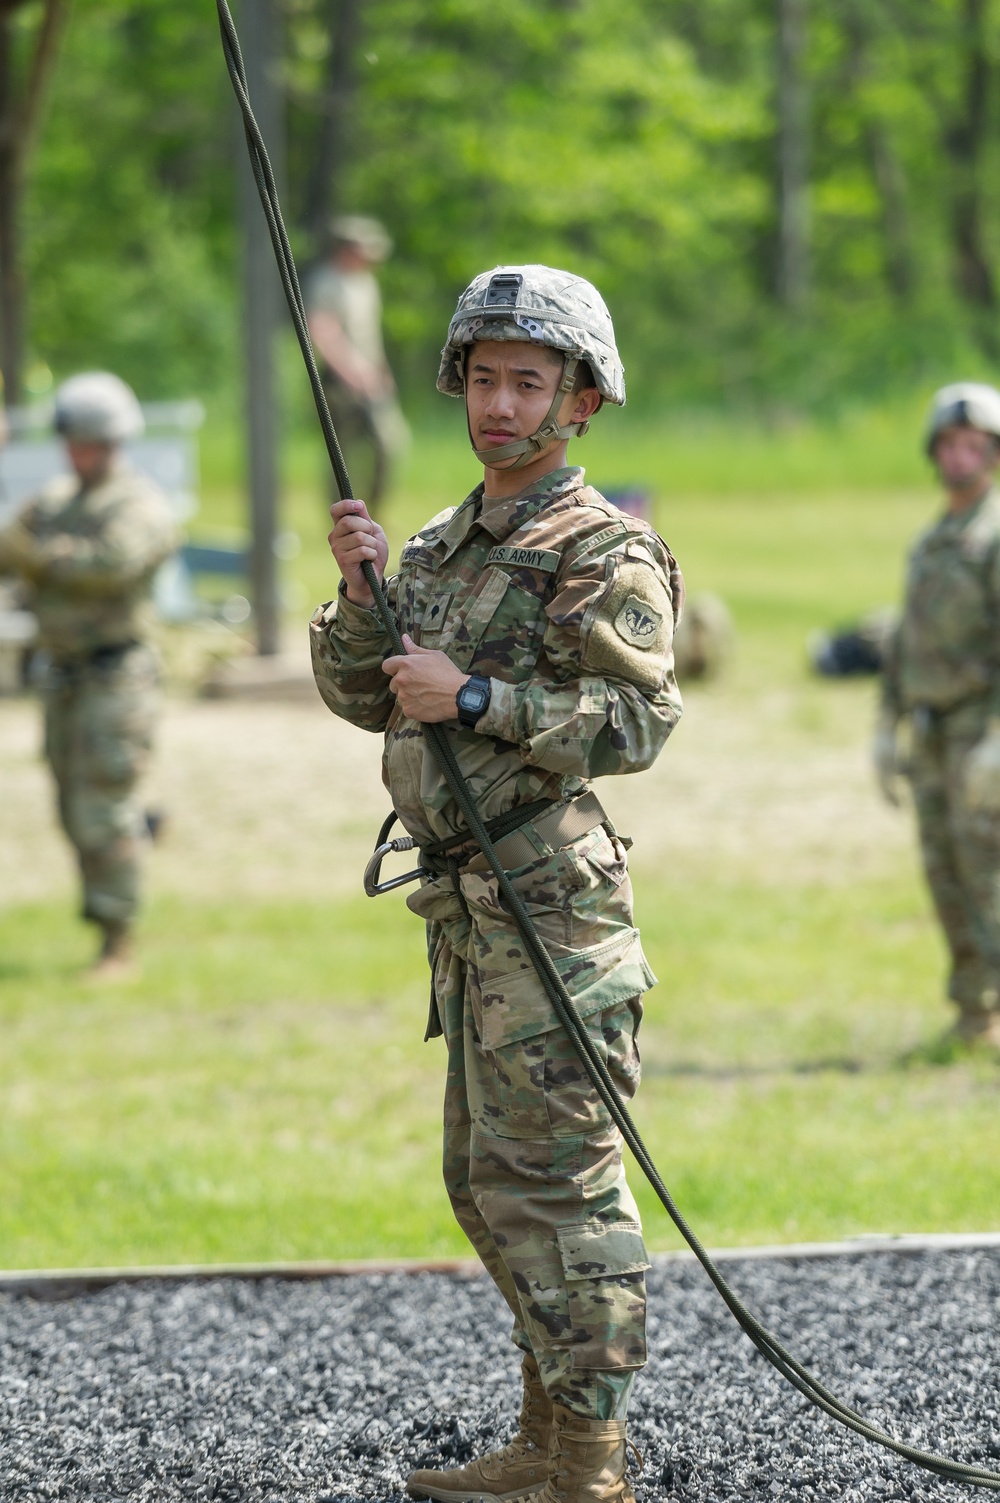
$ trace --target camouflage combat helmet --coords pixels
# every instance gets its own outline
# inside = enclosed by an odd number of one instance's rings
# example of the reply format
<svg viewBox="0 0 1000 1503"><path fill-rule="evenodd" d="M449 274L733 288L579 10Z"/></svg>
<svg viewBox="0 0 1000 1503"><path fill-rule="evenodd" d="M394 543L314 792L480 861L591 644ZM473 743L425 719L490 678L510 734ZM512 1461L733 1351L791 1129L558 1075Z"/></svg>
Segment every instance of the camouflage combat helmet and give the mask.
<svg viewBox="0 0 1000 1503"><path fill-rule="evenodd" d="M529 437L476 453L481 460L498 460L517 456L514 469L529 463L554 440L584 435L589 423L559 425L557 413L567 392L572 390L579 362L586 360L601 398L617 405L625 405L624 372L616 346L613 325L605 303L591 283L567 272L536 264L500 267L477 276L459 299L442 353L437 383L438 391L458 397L465 392L465 360L468 347L477 340L518 341L543 344L563 354L563 370L551 407L540 427Z"/></svg>
<svg viewBox="0 0 1000 1503"><path fill-rule="evenodd" d="M932 453L936 439L945 428L953 426L967 426L989 434L1000 441L1000 392L985 383L959 382L941 388L934 396L928 418L925 441L927 452Z"/></svg>
<svg viewBox="0 0 1000 1503"><path fill-rule="evenodd" d="M69 439L114 444L142 435L145 425L141 407L132 389L117 376L106 372L88 372L73 376L63 383L56 392L54 424L57 432Z"/></svg>

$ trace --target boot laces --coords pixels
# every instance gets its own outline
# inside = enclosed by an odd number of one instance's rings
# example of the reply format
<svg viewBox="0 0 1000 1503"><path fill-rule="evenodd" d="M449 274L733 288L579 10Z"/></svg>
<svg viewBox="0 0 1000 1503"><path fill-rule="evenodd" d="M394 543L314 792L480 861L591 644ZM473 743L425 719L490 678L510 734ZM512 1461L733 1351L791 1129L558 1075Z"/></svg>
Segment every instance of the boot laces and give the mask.
<svg viewBox="0 0 1000 1503"><path fill-rule="evenodd" d="M524 1421L541 1421L544 1394L533 1387L525 1392Z"/></svg>
<svg viewBox="0 0 1000 1503"><path fill-rule="evenodd" d="M515 1461L527 1453L540 1453L539 1448L531 1439L519 1431L508 1443L482 1458L483 1461L502 1464L508 1461Z"/></svg>

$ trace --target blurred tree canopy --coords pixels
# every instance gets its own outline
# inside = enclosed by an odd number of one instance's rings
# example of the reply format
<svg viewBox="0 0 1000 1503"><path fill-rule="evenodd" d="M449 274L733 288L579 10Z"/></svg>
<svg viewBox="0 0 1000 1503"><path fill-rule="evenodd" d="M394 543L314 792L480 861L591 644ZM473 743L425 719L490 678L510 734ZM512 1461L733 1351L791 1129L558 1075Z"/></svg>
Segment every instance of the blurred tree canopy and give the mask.
<svg viewBox="0 0 1000 1503"><path fill-rule="evenodd" d="M456 0L278 0L287 40L281 67L289 104L287 213L303 256L329 208L370 212L384 219L397 244L383 277L389 338L405 391L429 390L445 325L457 293L476 271L501 261L544 260L590 276L606 294L619 330L633 391L678 403L820 408L856 396L867 400L943 376L989 373L998 360L997 257L1000 229L997 75L1000 0L808 0L801 12L802 46L779 68L783 0ZM25 221L32 353L59 374L79 366L110 365L148 395L231 390L238 359L234 159L238 138L210 0L76 0L56 69L28 194ZM782 297L782 152L790 128L805 134L799 146L805 295ZM782 108L782 90L794 85L796 108Z"/></svg>

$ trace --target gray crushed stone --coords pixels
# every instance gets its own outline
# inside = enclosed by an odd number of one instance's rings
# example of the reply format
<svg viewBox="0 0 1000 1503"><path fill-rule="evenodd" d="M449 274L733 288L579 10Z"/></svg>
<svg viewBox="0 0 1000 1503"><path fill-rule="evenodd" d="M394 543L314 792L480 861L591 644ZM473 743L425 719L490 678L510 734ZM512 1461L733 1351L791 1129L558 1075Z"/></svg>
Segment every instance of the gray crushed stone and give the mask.
<svg viewBox="0 0 1000 1503"><path fill-rule="evenodd" d="M455 1464L509 1435L517 1398L517 1362L507 1339L507 1312L487 1280L438 1275L355 1276L312 1283L274 1280L122 1285L59 1303L0 1295L0 1498L6 1503L42 1500L222 1500L226 1503L400 1502L406 1472L416 1464ZM1000 1249L918 1255L875 1254L815 1261L743 1261L726 1265L731 1281L795 1352L847 1400L909 1441L996 1468L1000 1454ZM973 1495L864 1444L810 1408L753 1351L697 1267L662 1261L650 1276L650 1364L636 1385L631 1431L646 1463L635 1489L642 1500L872 1500L943 1500Z"/></svg>

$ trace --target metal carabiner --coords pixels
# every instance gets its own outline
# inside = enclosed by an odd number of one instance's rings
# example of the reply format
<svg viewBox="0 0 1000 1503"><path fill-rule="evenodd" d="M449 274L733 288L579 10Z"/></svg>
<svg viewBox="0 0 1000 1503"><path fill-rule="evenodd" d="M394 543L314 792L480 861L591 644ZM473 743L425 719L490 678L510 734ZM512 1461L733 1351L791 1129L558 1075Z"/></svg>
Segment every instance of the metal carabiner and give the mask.
<svg viewBox="0 0 1000 1503"><path fill-rule="evenodd" d="M382 861L388 854L411 850L417 847L417 841L410 836L387 839L388 833L397 818L394 810L386 819L380 829L375 849L367 865L364 876L364 891L370 897L377 896L431 874L420 866L410 872L383 882L379 880Z"/></svg>
<svg viewBox="0 0 1000 1503"><path fill-rule="evenodd" d="M381 864L384 858L391 853L414 849L417 843L413 837L407 836L388 841L377 846L367 865L364 876L364 891L370 897L378 896L430 874L422 866L409 872L383 882L379 881Z"/></svg>

